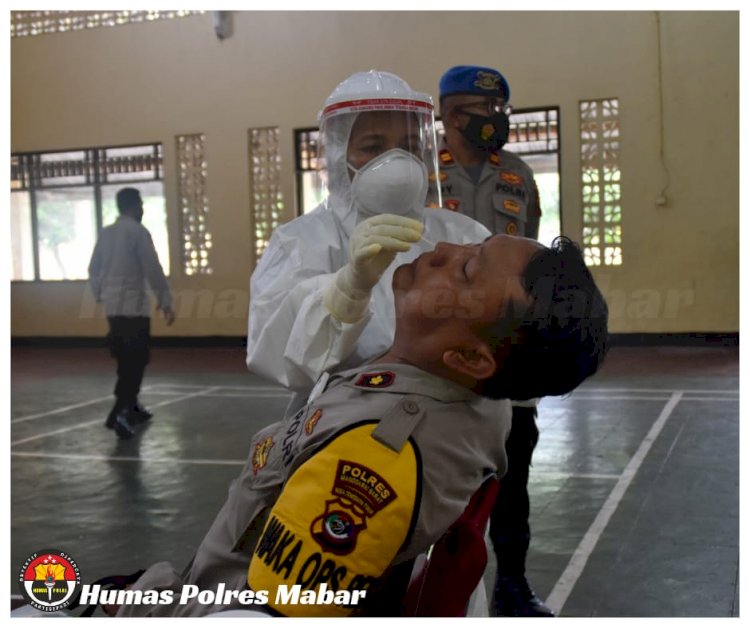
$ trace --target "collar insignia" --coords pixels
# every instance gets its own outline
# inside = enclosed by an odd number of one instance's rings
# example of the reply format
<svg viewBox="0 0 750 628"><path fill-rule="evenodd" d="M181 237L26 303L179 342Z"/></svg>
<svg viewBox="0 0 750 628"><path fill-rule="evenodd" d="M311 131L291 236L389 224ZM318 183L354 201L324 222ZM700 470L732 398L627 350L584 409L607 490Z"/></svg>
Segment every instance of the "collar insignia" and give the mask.
<svg viewBox="0 0 750 628"><path fill-rule="evenodd" d="M355 384L357 386L372 388L384 388L393 384L396 377L395 373L388 371L383 372L369 373L362 374Z"/></svg>
<svg viewBox="0 0 750 628"><path fill-rule="evenodd" d="M447 149L443 149L439 151L438 157L439 155L440 164L444 166L453 165L455 161L451 153Z"/></svg>

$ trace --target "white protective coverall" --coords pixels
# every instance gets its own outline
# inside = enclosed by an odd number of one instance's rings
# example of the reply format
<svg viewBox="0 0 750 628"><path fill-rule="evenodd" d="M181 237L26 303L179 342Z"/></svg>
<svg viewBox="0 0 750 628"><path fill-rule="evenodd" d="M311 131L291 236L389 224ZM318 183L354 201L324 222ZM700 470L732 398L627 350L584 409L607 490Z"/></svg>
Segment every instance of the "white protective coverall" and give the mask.
<svg viewBox="0 0 750 628"><path fill-rule="evenodd" d="M325 150L329 197L311 212L277 228L251 278L246 366L253 372L291 389L296 394L286 414L300 409L321 373L361 365L387 349L392 343L395 326L394 300L391 287L392 275L398 266L411 261L441 241L463 244L481 242L491 234L487 229L473 219L445 209L424 207L423 201L418 208L393 207L389 212L421 218L424 224L423 238L411 246L410 250L398 254L372 290L369 307L360 320L346 324L333 317L323 304L324 289L332 282L335 273L350 261L349 240L362 214L353 195L347 164L347 149L353 125L361 112L390 110L411 112L419 122L423 151L420 156L427 169L430 186L435 184L437 169L432 98L428 95L414 92L406 82L391 73L372 71L355 73L339 85L327 100L319 119Z"/></svg>

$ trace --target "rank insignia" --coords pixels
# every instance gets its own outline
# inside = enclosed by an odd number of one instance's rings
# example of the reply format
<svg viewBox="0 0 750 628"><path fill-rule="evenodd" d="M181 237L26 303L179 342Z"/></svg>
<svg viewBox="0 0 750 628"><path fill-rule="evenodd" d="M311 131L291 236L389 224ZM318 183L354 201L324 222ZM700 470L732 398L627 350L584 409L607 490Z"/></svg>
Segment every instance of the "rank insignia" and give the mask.
<svg viewBox="0 0 750 628"><path fill-rule="evenodd" d="M269 453L275 443L271 437L267 437L255 445L254 451L252 456L253 474L256 475L259 470L266 466Z"/></svg>
<svg viewBox="0 0 750 628"><path fill-rule="evenodd" d="M512 185L519 186L523 184L523 178L517 174L510 172L505 171L500 173L500 178L504 181Z"/></svg>
<svg viewBox="0 0 750 628"><path fill-rule="evenodd" d="M506 226L505 230L506 234L511 235L516 235L518 231L518 228L516 223L511 221Z"/></svg>
<svg viewBox="0 0 750 628"><path fill-rule="evenodd" d="M453 165L455 162L453 157L450 152L446 149L439 150L439 159L441 164L445 166L446 165Z"/></svg>
<svg viewBox="0 0 750 628"><path fill-rule="evenodd" d="M368 373L361 376L354 385L371 388L384 388L392 385L395 380L395 373L387 371L386 372Z"/></svg>
<svg viewBox="0 0 750 628"><path fill-rule="evenodd" d="M456 199L448 199L444 200L444 205L446 209L453 211L458 211L458 210L460 206L460 200Z"/></svg>
<svg viewBox="0 0 750 628"><path fill-rule="evenodd" d="M495 153L491 153L488 158L489 162L492 164L496 166L500 164L500 157Z"/></svg>
<svg viewBox="0 0 750 628"><path fill-rule="evenodd" d="M505 209L514 213L519 214L520 212L520 204L515 201L511 199L507 199L503 201L503 205Z"/></svg>
<svg viewBox="0 0 750 628"><path fill-rule="evenodd" d="M315 427L322 416L322 409L316 409L312 416L306 421L304 426L304 430L307 435L311 435Z"/></svg>

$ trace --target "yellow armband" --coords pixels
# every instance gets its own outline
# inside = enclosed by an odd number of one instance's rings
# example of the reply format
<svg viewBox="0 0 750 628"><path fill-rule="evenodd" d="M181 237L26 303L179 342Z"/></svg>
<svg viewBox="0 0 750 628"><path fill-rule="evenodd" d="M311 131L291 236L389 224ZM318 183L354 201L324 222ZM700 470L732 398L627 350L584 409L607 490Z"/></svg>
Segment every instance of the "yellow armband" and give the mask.
<svg viewBox="0 0 750 628"><path fill-rule="evenodd" d="M254 551L248 573L248 585L255 591L268 591L269 606L286 616L346 616L365 600L368 587L385 572L410 534L416 516L419 481L419 460L410 441L396 453L370 436L378 423L367 423L353 428L339 435L292 474L271 512L262 535Z"/></svg>

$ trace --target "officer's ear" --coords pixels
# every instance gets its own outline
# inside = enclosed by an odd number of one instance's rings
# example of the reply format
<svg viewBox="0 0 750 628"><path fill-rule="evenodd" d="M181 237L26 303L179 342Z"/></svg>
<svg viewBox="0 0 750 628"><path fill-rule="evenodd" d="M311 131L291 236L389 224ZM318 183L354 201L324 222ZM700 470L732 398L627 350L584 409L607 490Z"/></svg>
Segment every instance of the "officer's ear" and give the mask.
<svg viewBox="0 0 750 628"><path fill-rule="evenodd" d="M442 358L444 364L453 371L469 377L478 382L487 379L493 375L497 369L497 365L490 347L483 341L476 339L476 341L460 346L451 348L444 351Z"/></svg>
<svg viewBox="0 0 750 628"><path fill-rule="evenodd" d="M461 127L461 122L459 119L459 115L455 108L455 99L450 96L446 96L441 102L441 113L444 125L450 127Z"/></svg>

